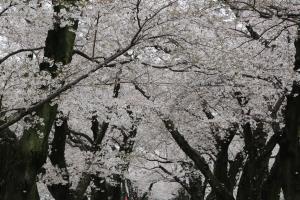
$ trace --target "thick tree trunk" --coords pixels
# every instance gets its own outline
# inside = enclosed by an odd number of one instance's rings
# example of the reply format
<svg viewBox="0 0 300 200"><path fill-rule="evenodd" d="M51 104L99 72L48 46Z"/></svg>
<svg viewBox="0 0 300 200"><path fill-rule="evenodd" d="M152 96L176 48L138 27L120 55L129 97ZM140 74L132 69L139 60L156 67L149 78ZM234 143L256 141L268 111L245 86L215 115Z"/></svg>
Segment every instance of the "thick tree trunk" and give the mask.
<svg viewBox="0 0 300 200"><path fill-rule="evenodd" d="M2 180L3 183L0 189L0 200L38 200L39 197L36 185L36 177L43 164L45 163L48 153L48 137L56 115L58 105L50 106L50 103L46 103L38 109L37 114L43 121L43 123L33 124L29 129L25 130L23 135L19 141L14 145L9 146L9 151L14 152L9 158L6 158L8 164L1 163L1 166L5 166L9 167L5 176ZM70 30L71 29L77 28L77 22L74 22L74 26L61 28L59 24L55 24L54 29L49 31L46 41L45 56L52 59L56 62L61 62L64 64L70 63L72 56L75 37L75 33ZM57 75L58 71L56 66L52 66L48 63L43 63L39 66L41 70L45 70L50 72L53 78ZM65 195L61 188L54 185L52 191L55 197L58 198ZM55 164L59 165L63 164L58 159L56 163L55 160L59 156L52 154L52 160ZM64 139L56 137L58 140ZM29 122L32 119L28 117ZM2 151L7 154L8 151ZM59 141L55 141L58 145Z"/></svg>
<svg viewBox="0 0 300 200"><path fill-rule="evenodd" d="M43 123L38 123L29 128L30 129L25 130L23 135L19 141L14 142L14 144L6 145L7 149L0 152L1 156L6 152L4 163L1 163L1 169L4 165L9 168L3 170L7 173L3 177L2 181L3 183L1 188L0 197L1 200L38 200L39 197L36 185L36 177L39 171L46 160L48 151L48 137L56 114L57 106L51 106L48 104L46 104L37 111L37 116L43 119ZM9 155L7 151L11 151ZM31 119L28 117L29 121Z"/></svg>
<svg viewBox="0 0 300 200"><path fill-rule="evenodd" d="M216 135L216 139L218 150L218 154L217 152L216 160L214 164L214 174L219 181L224 184L231 193L233 192L232 187L230 184L229 176L228 171L228 149L231 142L236 133L234 130L230 130L227 137L225 138L220 138L217 136ZM213 191L216 198L216 200L223 200L223 196Z"/></svg>
<svg viewBox="0 0 300 200"><path fill-rule="evenodd" d="M4 199L4 195L6 194L7 186L8 176L12 176L9 174L12 174L11 168L12 164L16 162L15 159L14 159L17 153L16 153L18 149L17 144L17 138L14 133L7 129L0 133L0 199ZM0 124L2 123L4 122L0 122Z"/></svg>
<svg viewBox="0 0 300 200"><path fill-rule="evenodd" d="M247 199L256 200L261 200L262 188L263 182L268 172L268 166L269 156L262 158L260 156L262 150L265 145L267 136L263 129L263 123L257 121L257 128L253 129L250 124L251 123L246 123L243 127L244 138L245 144L245 149L247 153L248 157L244 166L241 178L239 182L239 186L237 196L237 200L249 200Z"/></svg>
<svg viewBox="0 0 300 200"><path fill-rule="evenodd" d="M293 85L292 90L290 94L287 98L287 103L285 115L285 123L286 125L284 131L283 139L280 144L280 149L279 153L280 157L280 168L282 180L282 187L285 199L288 200L293 200L300 199L300 150L300 144L299 140L300 136L300 87L299 82L294 81ZM296 51L295 57L294 70L300 70L300 27L298 27L298 36L294 43Z"/></svg>
<svg viewBox="0 0 300 200"><path fill-rule="evenodd" d="M285 118L286 122L286 125L284 133L284 138L280 145L280 153L279 151L280 158L281 174L283 182L282 187L284 194L286 200L293 200L300 199L300 173L299 175L300 169L300 146L299 142L300 134L300 88L298 83L294 82L292 91L290 95L288 96L287 101L286 114Z"/></svg>

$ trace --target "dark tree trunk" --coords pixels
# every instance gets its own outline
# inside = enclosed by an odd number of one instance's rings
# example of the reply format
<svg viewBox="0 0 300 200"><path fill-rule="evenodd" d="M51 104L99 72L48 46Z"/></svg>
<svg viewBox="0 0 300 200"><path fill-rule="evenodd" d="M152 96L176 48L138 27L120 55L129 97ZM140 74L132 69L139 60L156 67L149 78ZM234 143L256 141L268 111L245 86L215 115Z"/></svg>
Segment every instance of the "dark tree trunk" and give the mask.
<svg viewBox="0 0 300 200"><path fill-rule="evenodd" d="M70 187L69 179L69 175L67 169L67 165L65 159L65 151L66 137L69 132L69 130L66 118L60 118L59 120L63 121L58 123L61 125L59 125L55 124L55 127L54 138L52 142L51 152L49 156L51 162L53 166L57 167L61 170L62 174L61 174L63 179L65 182L63 183L47 185L49 191L55 200L70 200L72 199L70 193L69 187Z"/></svg>
<svg viewBox="0 0 300 200"><path fill-rule="evenodd" d="M280 144L280 149L279 153L280 159L280 174L282 178L282 189L286 200L293 200L300 199L300 156L300 144L299 142L300 134L300 87L299 82L294 81L291 93L287 97L287 104L285 114L285 126L283 138ZM294 70L300 70L300 27L298 27L298 35L294 43L296 51L295 57Z"/></svg>
<svg viewBox="0 0 300 200"><path fill-rule="evenodd" d="M7 174L2 174L2 184L0 194L0 200L38 200L39 197L36 185L36 177L46 160L48 151L48 137L55 118L57 106L51 106L47 103L37 111L37 116L43 119L43 124L38 123L26 130L20 140L13 143L6 143L3 147L1 144L1 149L6 147L6 150L0 152L0 157L4 156L5 161L1 159L5 163L1 163L1 168L6 167L2 170ZM28 117L29 121L32 118Z"/></svg>
<svg viewBox="0 0 300 200"><path fill-rule="evenodd" d="M281 174L283 182L282 187L284 194L286 200L291 200L300 199L300 173L299 175L300 169L300 148L299 144L300 132L300 88L298 83L294 82L292 92L287 98L286 117L285 115L286 126L284 132L284 138L280 145L280 150L279 154L280 156L280 160Z"/></svg>
<svg viewBox="0 0 300 200"><path fill-rule="evenodd" d="M191 200L204 200L205 194L203 191L203 187L205 187L204 184L203 184L200 176L196 176L198 177L192 177L190 180L189 187L189 191L188 191L191 197Z"/></svg>
<svg viewBox="0 0 300 200"><path fill-rule="evenodd" d="M216 137L216 139L218 151L214 165L214 174L219 181L224 184L228 188L229 192L233 193L233 190L229 190L230 189L231 189L228 171L228 149L231 142L236 133L235 130L229 130L228 136L225 138L219 138L218 134ZM216 200L223 200L223 196L213 191L215 196Z"/></svg>
<svg viewBox="0 0 300 200"><path fill-rule="evenodd" d="M13 172L10 169L12 165L16 162L14 158L15 158L18 150L17 143L17 139L14 133L7 129L0 133L0 199L3 199L7 189L7 185L8 177L13 176ZM2 123L1 121L0 124Z"/></svg>
<svg viewBox="0 0 300 200"><path fill-rule="evenodd" d="M268 166L269 156L260 157L262 150L266 143L267 135L264 131L262 122L258 121L257 124L257 128L253 129L250 124L251 123L246 123L243 127L244 138L245 144L245 149L248 156L242 174L241 178L239 182L239 186L237 196L237 200L249 200L247 199L256 200L261 200L262 188L263 183L268 173Z"/></svg>
<svg viewBox="0 0 300 200"><path fill-rule="evenodd" d="M108 200L108 196L107 185L105 178L102 178L95 176L93 178L94 187L92 187L91 196L91 200Z"/></svg>
<svg viewBox="0 0 300 200"><path fill-rule="evenodd" d="M280 198L281 184L281 180L282 178L280 172L281 174L280 167L280 155L279 153L276 157L275 161L268 176L268 177L264 183L262 190L262 199L265 200L279 200Z"/></svg>
<svg viewBox="0 0 300 200"><path fill-rule="evenodd" d="M197 168L201 171L214 191L219 195L223 197L224 200L234 200L234 198L231 192L229 191L228 191L227 187L218 180L213 174L209 168L209 166L203 157L193 148L192 148L182 135L179 132L170 119L162 119L166 128L171 134L173 138L178 145L195 164Z"/></svg>
<svg viewBox="0 0 300 200"><path fill-rule="evenodd" d="M244 151L243 153L242 151L238 153L232 162L229 163L229 168L228 173L229 183L228 190L232 192L232 194L235 187L236 185L237 187L237 182L238 180L237 175L240 171L243 165L243 163L245 158Z"/></svg>

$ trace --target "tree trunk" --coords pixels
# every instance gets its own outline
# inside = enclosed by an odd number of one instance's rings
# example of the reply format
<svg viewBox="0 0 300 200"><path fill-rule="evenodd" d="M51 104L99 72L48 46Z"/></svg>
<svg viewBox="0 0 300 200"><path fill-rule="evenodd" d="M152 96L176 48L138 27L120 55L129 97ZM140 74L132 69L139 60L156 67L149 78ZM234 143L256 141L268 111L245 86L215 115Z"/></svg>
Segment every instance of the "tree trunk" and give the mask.
<svg viewBox="0 0 300 200"><path fill-rule="evenodd" d="M36 177L40 169L45 162L47 157L48 149L48 137L56 114L57 106L51 106L48 104L46 104L37 111L37 115L43 120L43 124L39 123L32 125L29 129L25 130L23 135L19 141L17 141L13 144L7 145L7 151L2 151L0 152L1 156L5 153L10 156L9 159L7 156L5 162L1 163L1 167L5 166L9 168L3 170L7 173L3 177L2 181L3 183L1 188L0 197L1 200L38 200L39 197L36 185ZM8 151L12 151L9 154ZM29 120L32 119L28 117Z"/></svg>
<svg viewBox="0 0 300 200"><path fill-rule="evenodd" d="M106 183L107 185L105 178L97 177L98 176L93 176L93 179L94 187L92 187L91 192L91 200L108 200L108 193Z"/></svg>
<svg viewBox="0 0 300 200"><path fill-rule="evenodd" d="M264 183L262 190L262 199L265 200L279 200L280 198L281 184L281 180L282 178L280 172L281 174L280 167L280 155L279 153L276 157L275 161L268 176L268 177Z"/></svg>
<svg viewBox="0 0 300 200"><path fill-rule="evenodd" d="M51 153L49 156L51 162L53 166L57 167L61 170L62 174L61 173L63 180L66 182L62 183L57 183L49 185L47 185L47 187L49 191L55 200L71 200L70 192L69 188L70 186L69 179L69 175L67 169L67 165L65 159L65 151L66 137L69 131L67 120L66 118L57 119L62 121L61 125L57 125L57 122L55 125L54 140L53 138L52 144Z"/></svg>
<svg viewBox="0 0 300 200"><path fill-rule="evenodd" d="M248 157L244 166L241 178L239 182L239 186L237 196L237 200L249 200L247 199L256 200L261 200L263 182L268 172L268 166L269 156L266 156L263 158L260 157L262 150L265 145L267 136L263 129L263 123L259 121L257 123L257 128L253 129L250 124L251 123L246 123L243 127L244 138L245 144L245 149L247 153Z"/></svg>
<svg viewBox="0 0 300 200"><path fill-rule="evenodd" d="M279 156L280 154L281 175L283 182L282 187L284 194L286 200L293 200L300 199L300 173L299 175L300 169L300 148L299 144L300 130L300 88L298 83L294 82L293 87L291 94L287 98L287 103L285 121L286 119L286 126L284 132L284 138L280 145L280 149Z"/></svg>
<svg viewBox="0 0 300 200"><path fill-rule="evenodd" d="M234 130L229 130L228 136L225 138L219 138L219 136L216 136L216 139L218 151L214 165L214 174L218 180L226 186L231 193L233 192L232 187L230 184L229 176L228 171L228 149L230 144L236 133L236 131ZM223 200L223 196L213 191L215 193L214 195L216 198L216 200Z"/></svg>
<svg viewBox="0 0 300 200"><path fill-rule="evenodd" d="M203 192L203 187L205 187L202 182L201 177L195 177L192 179L190 179L190 182L189 187L190 185L189 191L188 191L191 197L191 200L204 200L205 194Z"/></svg>
<svg viewBox="0 0 300 200"><path fill-rule="evenodd" d="M164 124L167 129L171 134L173 138L178 145L195 164L197 168L201 171L214 191L219 195L223 197L224 200L235 200L232 194L228 190L225 186L225 185L220 182L213 174L209 168L209 166L205 160L196 150L192 148L182 135L179 132L170 119L162 119Z"/></svg>
<svg viewBox="0 0 300 200"><path fill-rule="evenodd" d="M285 126L283 139L280 145L280 156L281 176L283 181L282 187L285 199L288 200L293 200L300 199L300 157L300 142L299 144L300 133L300 87L298 82L294 81L291 93L287 96L287 103L285 115ZM297 38L294 43L296 51L295 57L294 70L300 70L300 27L298 26L298 34Z"/></svg>

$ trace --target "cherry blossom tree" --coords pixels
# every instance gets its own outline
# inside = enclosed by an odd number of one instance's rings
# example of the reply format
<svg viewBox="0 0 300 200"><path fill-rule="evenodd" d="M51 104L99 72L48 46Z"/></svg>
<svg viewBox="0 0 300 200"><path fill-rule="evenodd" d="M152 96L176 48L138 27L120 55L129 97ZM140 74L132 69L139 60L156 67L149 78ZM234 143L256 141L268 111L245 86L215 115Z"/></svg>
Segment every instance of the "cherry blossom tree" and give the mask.
<svg viewBox="0 0 300 200"><path fill-rule="evenodd" d="M299 4L295 1L205 1L183 0L173 1L115 0L91 1L52 0L37 0L27 1L16 0L0 3L1 34L0 39L0 149L0 199L38 199L44 196L40 188L43 184L54 199L150 199L156 184L176 182L193 200L200 199L240 199L279 199L281 194L288 200L298 199L299 142L298 137L298 82L297 71L299 67Z"/></svg>

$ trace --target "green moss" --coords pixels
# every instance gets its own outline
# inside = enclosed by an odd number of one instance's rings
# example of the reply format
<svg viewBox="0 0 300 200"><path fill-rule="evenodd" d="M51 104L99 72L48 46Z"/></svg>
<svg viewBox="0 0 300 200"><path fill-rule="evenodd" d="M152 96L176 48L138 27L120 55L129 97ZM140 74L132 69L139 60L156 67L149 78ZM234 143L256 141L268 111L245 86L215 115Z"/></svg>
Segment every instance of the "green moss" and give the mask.
<svg viewBox="0 0 300 200"><path fill-rule="evenodd" d="M72 59L74 43L76 35L73 31L76 31L78 26L78 21L72 18L67 19L73 24L61 28L59 23L55 23L54 25L54 29L53 30L49 30L48 33L46 40L46 44L44 56L54 60L55 63L61 63L65 65L71 62ZM70 7L74 6L78 3L84 2L85 1L75 0L62 0L59 4L54 6L54 10L57 14L58 13L63 9L64 9L68 12L70 8Z"/></svg>
<svg viewBox="0 0 300 200"><path fill-rule="evenodd" d="M20 140L19 146L21 151L20 152L22 158L28 158L30 162L34 162L34 164L37 168L43 164L45 162L47 154L48 148L48 137L55 118L57 109L57 105L51 106L48 104L44 104L37 112L37 116L38 116L43 119L43 124L39 123L34 125L28 129L24 131L24 133L21 139Z"/></svg>
<svg viewBox="0 0 300 200"><path fill-rule="evenodd" d="M57 27L53 30L49 30L48 33L46 41L45 53L45 57L47 57L53 59L56 63L60 62L64 64L64 65L70 63L72 59L74 43L76 35L73 30L75 29L72 27L67 26L62 28L61 27ZM77 24L75 21L75 28L77 28Z"/></svg>
<svg viewBox="0 0 300 200"><path fill-rule="evenodd" d="M38 123L34 124L28 129L24 131L24 133L19 141L15 138L13 133L6 129L6 131L10 137L6 140L4 144L0 144L0 163L5 163L0 166L0 178L6 182L2 189L0 186L0 199L7 200L38 200L39 198L38 192L36 186L36 176L39 170L46 161L48 150L48 137L56 115L57 109L57 105L51 106L49 103L42 106L37 110L36 115L43 119L43 123Z"/></svg>

